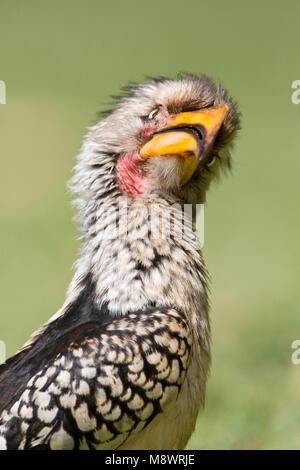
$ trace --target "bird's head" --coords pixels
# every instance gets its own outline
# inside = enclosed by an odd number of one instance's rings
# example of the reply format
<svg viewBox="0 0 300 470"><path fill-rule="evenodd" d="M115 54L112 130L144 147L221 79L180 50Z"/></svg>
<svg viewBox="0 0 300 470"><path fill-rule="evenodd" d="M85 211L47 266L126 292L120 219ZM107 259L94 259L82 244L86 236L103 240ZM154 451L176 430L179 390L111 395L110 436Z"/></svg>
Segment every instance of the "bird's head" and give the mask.
<svg viewBox="0 0 300 470"><path fill-rule="evenodd" d="M152 79L145 83L126 87L123 94L116 98L114 109L107 111L90 131L82 149L73 182L85 200L98 199L111 190L118 190L119 194L137 198L163 193L176 196L189 203L204 202L206 191L212 179L218 176L222 169L231 168L230 148L239 125L239 115L234 102L220 85L215 85L209 78L185 75L175 79Z"/></svg>

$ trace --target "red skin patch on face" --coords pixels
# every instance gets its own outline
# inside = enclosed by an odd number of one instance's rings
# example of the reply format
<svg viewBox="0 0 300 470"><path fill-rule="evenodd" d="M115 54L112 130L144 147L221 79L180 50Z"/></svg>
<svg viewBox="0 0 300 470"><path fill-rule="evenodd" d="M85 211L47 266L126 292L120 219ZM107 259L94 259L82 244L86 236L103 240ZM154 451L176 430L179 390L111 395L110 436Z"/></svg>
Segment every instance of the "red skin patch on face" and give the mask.
<svg viewBox="0 0 300 470"><path fill-rule="evenodd" d="M144 138L148 138L152 136L155 130L155 128L153 128L153 125L147 124L145 124L143 128L141 136Z"/></svg>
<svg viewBox="0 0 300 470"><path fill-rule="evenodd" d="M144 192L144 181L145 175L141 167L142 160L140 156L138 151L131 153L125 153L120 155L118 160L116 169L117 173L117 179L122 190L126 195L131 197L135 197Z"/></svg>
<svg viewBox="0 0 300 470"><path fill-rule="evenodd" d="M145 176L141 164L143 160L141 158L138 151L121 154L118 160L116 169L117 171L117 180L122 191L128 196L135 197L143 193L145 189ZM162 116L156 118L150 123L145 123L140 136L145 139L149 138L159 129L160 129L166 125L168 120L174 116L165 111L163 114L161 111Z"/></svg>
<svg viewBox="0 0 300 470"><path fill-rule="evenodd" d="M174 114L170 114L165 106L160 106L160 110L153 120L145 123L142 131L141 136L144 138L148 138L152 136L154 132L161 129L168 124L169 120L174 118L175 116Z"/></svg>

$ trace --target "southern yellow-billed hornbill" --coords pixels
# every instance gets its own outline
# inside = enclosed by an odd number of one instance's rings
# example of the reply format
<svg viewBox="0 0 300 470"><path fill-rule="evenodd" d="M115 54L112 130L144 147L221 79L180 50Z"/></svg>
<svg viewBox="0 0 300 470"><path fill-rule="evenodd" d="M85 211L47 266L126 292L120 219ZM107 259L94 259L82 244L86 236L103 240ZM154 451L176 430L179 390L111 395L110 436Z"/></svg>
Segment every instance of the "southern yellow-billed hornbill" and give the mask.
<svg viewBox="0 0 300 470"><path fill-rule="evenodd" d="M194 428L199 409L204 405L206 380L210 362L210 332L208 315L207 274L193 225L193 216L182 212L183 204L203 202L210 182L222 169L230 166L230 147L240 123L235 104L221 86L204 77L185 75L175 79L153 79L146 83L127 87L112 110L90 129L82 147L70 186L76 195L75 203L82 240L82 246L75 273L62 309L36 332L17 354L0 367L0 449L65 449L88 448L111 449L183 449ZM163 231L166 226L171 227L166 237Z"/></svg>

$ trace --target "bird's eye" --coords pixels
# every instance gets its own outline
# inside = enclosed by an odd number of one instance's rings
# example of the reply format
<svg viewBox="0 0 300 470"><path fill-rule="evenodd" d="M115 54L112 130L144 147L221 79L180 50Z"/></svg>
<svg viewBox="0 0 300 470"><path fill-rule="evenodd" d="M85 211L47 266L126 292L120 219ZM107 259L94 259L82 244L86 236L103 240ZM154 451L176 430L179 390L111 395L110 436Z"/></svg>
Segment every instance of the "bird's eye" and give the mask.
<svg viewBox="0 0 300 470"><path fill-rule="evenodd" d="M211 167L212 166L216 163L217 158L215 155L211 157L206 164L207 167Z"/></svg>
<svg viewBox="0 0 300 470"><path fill-rule="evenodd" d="M159 108L156 108L152 110L148 116L149 121L150 120L154 118L157 114L159 110Z"/></svg>

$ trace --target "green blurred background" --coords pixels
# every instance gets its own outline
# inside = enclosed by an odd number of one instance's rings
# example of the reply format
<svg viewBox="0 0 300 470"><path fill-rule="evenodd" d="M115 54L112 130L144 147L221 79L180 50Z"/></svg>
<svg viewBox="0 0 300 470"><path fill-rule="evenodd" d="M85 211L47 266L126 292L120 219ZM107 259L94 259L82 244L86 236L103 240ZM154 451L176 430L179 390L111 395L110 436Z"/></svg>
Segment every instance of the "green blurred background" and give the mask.
<svg viewBox="0 0 300 470"><path fill-rule="evenodd" d="M237 1L116 1L76 0L28 1L0 0L0 77L7 85L7 105L0 105L0 218L1 294L0 339L6 342L9 356L26 341L30 334L58 310L64 299L79 245L66 186L86 127L92 124L98 111L105 108L111 94L116 94L122 84L130 80L141 81L148 75L174 76L181 71L204 73L221 82L239 102L243 126L233 154L235 162L233 175L211 188L205 214L205 258L212 277L212 311L213 364L207 392L207 403L188 446L192 449L234 448L300 448L300 367L291 364L291 342L300 337L299 292L299 241L300 107L291 103L291 83L299 78L300 4L298 0L241 2Z"/></svg>

